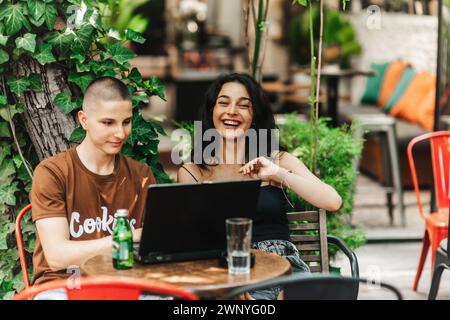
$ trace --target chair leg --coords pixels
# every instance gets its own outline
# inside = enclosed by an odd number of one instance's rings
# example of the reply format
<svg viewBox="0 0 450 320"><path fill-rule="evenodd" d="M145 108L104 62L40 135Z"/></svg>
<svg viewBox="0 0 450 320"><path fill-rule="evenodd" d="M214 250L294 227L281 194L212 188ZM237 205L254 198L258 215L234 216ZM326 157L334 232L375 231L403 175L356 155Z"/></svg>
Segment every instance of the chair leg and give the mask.
<svg viewBox="0 0 450 320"><path fill-rule="evenodd" d="M417 292L418 283L420 279L421 274L423 270L424 263L425 263L428 252L430 245L430 241L429 236L427 231L426 230L423 238L422 249L419 260L419 264L417 269L415 278L413 286L413 290Z"/></svg>
<svg viewBox="0 0 450 320"><path fill-rule="evenodd" d="M401 180L399 160L397 145L396 131L395 126L395 122L392 126L388 126L388 132L387 136L389 149L390 162L392 170L391 170L393 181L394 188L397 195L399 212L400 212L401 223L402 227L406 227L406 220L404 206L403 188Z"/></svg>
<svg viewBox="0 0 450 320"><path fill-rule="evenodd" d="M430 291L429 290L428 300L435 300L438 293L440 282L441 277L444 270L449 268L446 264L439 264L436 268L433 273Z"/></svg>
<svg viewBox="0 0 450 320"><path fill-rule="evenodd" d="M387 192L386 195L388 210L390 222L391 227L394 223L394 219L393 214L394 210L393 201L393 195L391 192Z"/></svg>
<svg viewBox="0 0 450 320"><path fill-rule="evenodd" d="M439 243L436 244L434 240L433 242L430 238L431 246L431 255L432 253L431 260L431 270L432 274L434 269L435 269L436 255L438 249L440 245Z"/></svg>

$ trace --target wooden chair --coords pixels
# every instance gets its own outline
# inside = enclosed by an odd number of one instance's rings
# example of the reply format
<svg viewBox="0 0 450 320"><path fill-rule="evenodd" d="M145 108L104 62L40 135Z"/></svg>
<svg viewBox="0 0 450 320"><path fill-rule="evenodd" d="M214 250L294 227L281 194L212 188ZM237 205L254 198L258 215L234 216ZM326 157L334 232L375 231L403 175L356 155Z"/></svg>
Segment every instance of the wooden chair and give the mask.
<svg viewBox="0 0 450 320"><path fill-rule="evenodd" d="M286 213L290 223L289 226L291 239L299 251L301 259L308 264L312 273L329 273L328 243L334 244L348 257L351 268L351 276L354 278L359 278L359 269L357 257L353 251L340 239L334 236L327 235L326 214L325 210L317 211L293 212Z"/></svg>

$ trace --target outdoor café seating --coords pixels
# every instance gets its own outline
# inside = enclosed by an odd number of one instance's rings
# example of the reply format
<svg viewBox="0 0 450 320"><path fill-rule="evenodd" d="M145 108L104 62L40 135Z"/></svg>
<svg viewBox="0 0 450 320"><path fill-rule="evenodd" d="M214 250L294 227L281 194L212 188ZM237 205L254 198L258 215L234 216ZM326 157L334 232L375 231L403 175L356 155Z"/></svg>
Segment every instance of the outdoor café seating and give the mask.
<svg viewBox="0 0 450 320"><path fill-rule="evenodd" d="M422 243L422 249L413 286L413 290L417 290L420 278L429 249L431 249L431 269L435 270L436 255L442 240L448 236L449 210L449 200L448 196L449 192L449 142L450 132L446 131L437 131L439 132L428 133L415 138L408 144L408 157L418 205L419 213L425 221L425 231ZM419 181L417 176L414 155L414 148L418 143L429 142L431 147L431 154L430 156L433 169L434 187L437 208L430 213L426 213L423 209L419 186Z"/></svg>
<svg viewBox="0 0 450 320"><path fill-rule="evenodd" d="M15 296L15 300L25 300L32 299L42 292L60 289L64 290L68 300L137 300L147 295L152 295L161 297L165 296L173 299L194 300L198 300L197 296L172 285L148 279L137 279L121 277L110 277L103 276L99 277L84 277L72 279L66 279L53 281L39 285L32 286L22 291Z"/></svg>
<svg viewBox="0 0 450 320"><path fill-rule="evenodd" d="M161 308L175 303L196 306L221 304L248 306L274 303L277 318L289 302L275 300L450 300L449 206L450 173L450 0L133 0L34 0L26 1L0 0L0 300L172 300L156 303ZM321 313L323 309L306 306L305 310Z"/></svg>
<svg viewBox="0 0 450 320"><path fill-rule="evenodd" d="M283 300L357 300L358 296L358 290L360 283L365 284L370 284L376 287L385 289L392 294L385 294L398 300L403 300L403 297L399 290L393 286L382 282L373 283L373 280L351 277L347 277L325 274L318 274L306 276L303 274L293 274L280 278L264 282L254 285L250 285L239 288L231 292L227 298L231 299L249 291L279 286L283 289Z"/></svg>

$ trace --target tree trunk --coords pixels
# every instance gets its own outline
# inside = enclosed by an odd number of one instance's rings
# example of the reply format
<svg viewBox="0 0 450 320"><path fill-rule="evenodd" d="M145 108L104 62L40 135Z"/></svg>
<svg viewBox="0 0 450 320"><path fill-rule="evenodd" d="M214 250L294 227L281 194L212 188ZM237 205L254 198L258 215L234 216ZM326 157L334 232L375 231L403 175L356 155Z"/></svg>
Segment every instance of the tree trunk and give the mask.
<svg viewBox="0 0 450 320"><path fill-rule="evenodd" d="M29 136L33 144L40 161L44 159L52 156L75 145L69 141L70 135L77 126L77 122L74 116L70 114L64 114L58 106L54 105L53 101L56 95L61 92L69 89L67 77L63 68L54 63L42 66L36 61L23 55L23 58L13 65L14 77L30 76L32 74L39 74L42 85L42 92L26 91L21 98L25 106L24 111L21 115L27 130Z"/></svg>

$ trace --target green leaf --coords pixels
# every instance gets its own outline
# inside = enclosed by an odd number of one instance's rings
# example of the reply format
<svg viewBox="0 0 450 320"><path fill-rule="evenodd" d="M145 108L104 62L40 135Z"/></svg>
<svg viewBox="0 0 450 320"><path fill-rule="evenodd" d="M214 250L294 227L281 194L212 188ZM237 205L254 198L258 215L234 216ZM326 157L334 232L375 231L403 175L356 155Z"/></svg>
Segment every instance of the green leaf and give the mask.
<svg viewBox="0 0 450 320"><path fill-rule="evenodd" d="M85 60L85 56L82 48L81 45L76 44L71 50L70 58L73 59L77 60L77 62L83 63Z"/></svg>
<svg viewBox="0 0 450 320"><path fill-rule="evenodd" d="M23 162L22 159L19 154L15 154L17 155L14 155L13 159L12 159L17 169L18 168L22 165Z"/></svg>
<svg viewBox="0 0 450 320"><path fill-rule="evenodd" d="M84 92L89 84L95 79L94 75L90 73L78 73L70 72L68 78L69 81L74 83Z"/></svg>
<svg viewBox="0 0 450 320"><path fill-rule="evenodd" d="M22 272L21 272L16 275L15 276L12 282L13 289L17 292L18 292L24 289L24 285L23 281Z"/></svg>
<svg viewBox="0 0 450 320"><path fill-rule="evenodd" d="M117 62L122 65L128 64L128 61L136 56L136 54L130 50L121 46L120 42L118 42L113 45L107 46L107 50L111 55L113 60Z"/></svg>
<svg viewBox="0 0 450 320"><path fill-rule="evenodd" d="M27 51L34 53L36 45L36 36L35 34L27 33L22 37L18 37L15 41L17 48L22 48Z"/></svg>
<svg viewBox="0 0 450 320"><path fill-rule="evenodd" d="M92 69L96 75L97 76L113 76L117 75L115 69L118 68L118 64L115 61L108 59L103 61L97 61L99 62L92 60L90 63Z"/></svg>
<svg viewBox="0 0 450 320"><path fill-rule="evenodd" d="M15 175L16 170L12 161L13 160L6 160L2 162L0 166L0 186L9 184L11 181L11 177L14 173Z"/></svg>
<svg viewBox="0 0 450 320"><path fill-rule="evenodd" d="M19 96L21 96L24 91L27 90L30 85L30 81L26 78L20 78L10 77L7 79L7 83L10 88L10 90Z"/></svg>
<svg viewBox="0 0 450 320"><path fill-rule="evenodd" d="M154 77L153 75L151 79L144 82L143 83L144 88L145 88L148 95L151 96L157 95L159 97L163 100L165 101L165 92L164 86L160 80L155 76Z"/></svg>
<svg viewBox="0 0 450 320"><path fill-rule="evenodd" d="M6 96L2 95L0 95L0 106L4 106L7 105L7 100Z"/></svg>
<svg viewBox="0 0 450 320"><path fill-rule="evenodd" d="M81 47L82 51L86 51L90 48L93 41L93 35L94 27L90 24L84 24L82 27L75 32L75 45L77 45Z"/></svg>
<svg viewBox="0 0 450 320"><path fill-rule="evenodd" d="M133 68L129 74L127 78L135 82L141 82L142 80L142 76L140 72L139 72L137 68Z"/></svg>
<svg viewBox="0 0 450 320"><path fill-rule="evenodd" d="M297 4L302 6L307 7L308 3L308 0L293 0L292 4Z"/></svg>
<svg viewBox="0 0 450 320"><path fill-rule="evenodd" d="M9 56L7 52L1 49L0 50L0 64L2 64L8 61L9 61Z"/></svg>
<svg viewBox="0 0 450 320"><path fill-rule="evenodd" d="M10 138L10 134L9 127L7 122L0 122L0 138ZM2 149L0 147L0 165L2 161L2 157L1 153Z"/></svg>
<svg viewBox="0 0 450 320"><path fill-rule="evenodd" d="M43 2L39 0L29 0L27 1L29 16L31 16L33 19L38 20L42 18L44 14L46 9L46 4Z"/></svg>
<svg viewBox="0 0 450 320"><path fill-rule="evenodd" d="M55 49L61 54L63 54L73 43L75 37L73 33L69 31L68 31L64 33L56 32L57 31L50 33L48 41L53 47Z"/></svg>
<svg viewBox="0 0 450 320"><path fill-rule="evenodd" d="M143 44L146 40L141 34L137 32L130 29L125 29L124 33L127 39L137 43Z"/></svg>
<svg viewBox="0 0 450 320"><path fill-rule="evenodd" d="M70 141L77 143L81 143L84 139L86 135L86 131L80 126L81 127L76 128L72 133L70 137Z"/></svg>
<svg viewBox="0 0 450 320"><path fill-rule="evenodd" d="M16 192L20 190L17 186L17 182L14 182L14 183L0 187L0 202L11 206L15 206L16 204L16 198L14 194Z"/></svg>
<svg viewBox="0 0 450 320"><path fill-rule="evenodd" d="M71 97L68 93L64 92L62 92L58 94L57 95L53 101L55 105L56 105L66 114L74 110L78 107L75 103L71 101Z"/></svg>
<svg viewBox="0 0 450 320"><path fill-rule="evenodd" d="M15 105L11 105L5 108L0 109L0 117L4 119L5 121L9 121L17 114L19 114L23 112L24 111L24 107L22 103L21 104L20 102Z"/></svg>
<svg viewBox="0 0 450 320"><path fill-rule="evenodd" d="M7 35L12 35L18 32L24 26L28 24L24 15L24 6L20 3L13 4L9 3L8 4L4 3L0 8L0 22L2 19L6 27L6 31Z"/></svg>
<svg viewBox="0 0 450 320"><path fill-rule="evenodd" d="M132 102L134 107L136 107L140 105L142 103L146 103L146 105L149 101L148 96L144 94L136 94L132 95Z"/></svg>
<svg viewBox="0 0 450 320"><path fill-rule="evenodd" d="M76 68L77 72L82 73L80 72L85 72L90 71L90 65L86 63L77 62L76 64Z"/></svg>
<svg viewBox="0 0 450 320"><path fill-rule="evenodd" d="M20 48L14 47L13 51L12 55L13 53L13 58L16 60L18 60L23 53L25 52L24 50Z"/></svg>
<svg viewBox="0 0 450 320"><path fill-rule="evenodd" d="M37 74L32 74L32 75L28 77L28 79L30 83L29 90L34 90L32 91L38 92L42 91L42 86L40 78L41 77Z"/></svg>
<svg viewBox="0 0 450 320"><path fill-rule="evenodd" d="M11 154L11 146L9 145L1 145L0 143L0 165L2 165L5 158ZM2 124L3 124L7 126L9 125L5 122L0 122L0 128ZM0 130L1 132L1 128ZM1 209L0 211L1 213Z"/></svg>
<svg viewBox="0 0 450 320"><path fill-rule="evenodd" d="M38 20L34 19L32 16L28 16L29 20L31 23L32 24L37 27L41 27L44 24L45 20L45 16L40 17Z"/></svg>
<svg viewBox="0 0 450 320"><path fill-rule="evenodd" d="M47 44L42 44L38 46L38 51L32 56L42 65L46 65L44 64L55 62L56 60L52 52L52 45L49 43L45 43Z"/></svg>
<svg viewBox="0 0 450 320"><path fill-rule="evenodd" d="M7 41L9 37L10 36L7 36L0 34L0 45L5 46L6 46Z"/></svg>
<svg viewBox="0 0 450 320"><path fill-rule="evenodd" d="M43 16L45 17L45 22L48 29L49 30L53 30L53 26L54 27L57 15L57 10L54 4L52 3L47 3L46 6Z"/></svg>

